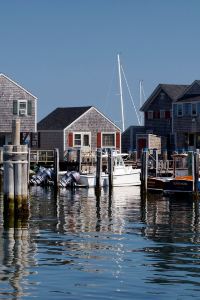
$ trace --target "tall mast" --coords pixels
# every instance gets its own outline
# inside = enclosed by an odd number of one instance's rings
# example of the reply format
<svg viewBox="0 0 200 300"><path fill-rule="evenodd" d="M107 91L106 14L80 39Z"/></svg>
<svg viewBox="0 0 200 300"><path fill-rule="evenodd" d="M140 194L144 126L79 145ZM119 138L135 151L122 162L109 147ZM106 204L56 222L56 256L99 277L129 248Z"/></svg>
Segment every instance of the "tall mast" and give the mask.
<svg viewBox="0 0 200 300"><path fill-rule="evenodd" d="M124 115L123 100L123 96L122 87L121 72L121 67L120 58L119 54L117 55L118 61L118 67L119 79L120 95L121 107L122 123L122 131L126 130L125 129L124 122Z"/></svg>
<svg viewBox="0 0 200 300"><path fill-rule="evenodd" d="M142 106L142 80L140 80L139 84L140 98L140 109ZM140 111L140 120L142 126L142 114Z"/></svg>

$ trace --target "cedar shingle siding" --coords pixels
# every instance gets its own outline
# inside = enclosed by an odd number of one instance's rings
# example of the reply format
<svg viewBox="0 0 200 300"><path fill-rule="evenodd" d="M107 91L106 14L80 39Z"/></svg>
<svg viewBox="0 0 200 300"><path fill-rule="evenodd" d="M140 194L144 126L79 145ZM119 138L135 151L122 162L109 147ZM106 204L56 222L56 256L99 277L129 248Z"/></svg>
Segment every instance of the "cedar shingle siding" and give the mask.
<svg viewBox="0 0 200 300"><path fill-rule="evenodd" d="M82 132L91 134L91 139L90 150L96 150L97 146L97 133L100 132L114 133L119 132L121 133L119 128L111 121L102 114L95 108L91 106L85 107L79 107L57 108L42 120L38 124L38 131L40 135L40 149L50 149L59 148L60 155L61 161L64 155L64 151L72 147L72 134L76 132ZM71 140L71 142L68 141Z"/></svg>
<svg viewBox="0 0 200 300"><path fill-rule="evenodd" d="M20 118L21 127L20 125L21 132L36 132L36 100L37 98L32 95L13 81L6 76L0 73L0 136L4 135L11 134L12 130L12 120L18 118ZM17 112L15 104L18 100L23 100L27 101L27 115L20 116L16 114Z"/></svg>

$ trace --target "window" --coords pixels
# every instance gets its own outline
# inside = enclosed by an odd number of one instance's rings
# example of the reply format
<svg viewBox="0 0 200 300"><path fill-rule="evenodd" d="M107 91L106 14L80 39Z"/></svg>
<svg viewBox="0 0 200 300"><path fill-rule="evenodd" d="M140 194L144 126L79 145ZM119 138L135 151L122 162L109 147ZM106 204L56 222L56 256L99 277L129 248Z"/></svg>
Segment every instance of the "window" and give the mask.
<svg viewBox="0 0 200 300"><path fill-rule="evenodd" d="M102 147L115 147L115 134L113 133L103 133L102 136Z"/></svg>
<svg viewBox="0 0 200 300"><path fill-rule="evenodd" d="M160 99L163 100L165 99L165 94L166 93L162 92L160 94Z"/></svg>
<svg viewBox="0 0 200 300"><path fill-rule="evenodd" d="M153 111L148 111L148 119L153 119Z"/></svg>
<svg viewBox="0 0 200 300"><path fill-rule="evenodd" d="M74 134L74 146L81 146L81 134Z"/></svg>
<svg viewBox="0 0 200 300"><path fill-rule="evenodd" d="M191 113L191 104L189 103L185 103L184 106L184 115L190 115Z"/></svg>
<svg viewBox="0 0 200 300"><path fill-rule="evenodd" d="M191 106L191 114L192 116L196 116L197 114L197 104L196 103L192 103Z"/></svg>
<svg viewBox="0 0 200 300"><path fill-rule="evenodd" d="M73 143L74 147L90 147L90 133L87 133L78 132L74 133L74 138Z"/></svg>
<svg viewBox="0 0 200 300"><path fill-rule="evenodd" d="M177 104L177 116L179 117L183 115L183 108L182 104Z"/></svg>
<svg viewBox="0 0 200 300"><path fill-rule="evenodd" d="M160 110L160 117L161 119L165 118L165 110Z"/></svg>
<svg viewBox="0 0 200 300"><path fill-rule="evenodd" d="M27 115L31 115L32 113L32 101L30 100L26 101L28 100L14 100L13 103L13 114L16 115L22 116Z"/></svg>

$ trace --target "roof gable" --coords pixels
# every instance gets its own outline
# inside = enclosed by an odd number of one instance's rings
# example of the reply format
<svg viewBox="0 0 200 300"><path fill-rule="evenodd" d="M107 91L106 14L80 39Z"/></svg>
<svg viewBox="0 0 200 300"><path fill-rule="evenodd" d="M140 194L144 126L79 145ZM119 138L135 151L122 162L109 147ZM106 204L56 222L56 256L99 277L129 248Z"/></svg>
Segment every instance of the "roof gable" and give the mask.
<svg viewBox="0 0 200 300"><path fill-rule="evenodd" d="M192 84L188 86L186 90L179 96L178 101L181 100L182 100L195 97L200 96L200 80L195 80Z"/></svg>
<svg viewBox="0 0 200 300"><path fill-rule="evenodd" d="M37 99L37 97L32 94L17 83L5 75L6 74L0 73L0 79L1 77L9 81L16 86L22 90L26 93L28 94L35 99Z"/></svg>
<svg viewBox="0 0 200 300"><path fill-rule="evenodd" d="M176 101L179 96L183 93L188 86L189 85L185 85L167 84L159 84L155 89L153 92L140 109L140 111L144 111L148 110L149 107L151 103L155 100L158 95L162 92L166 93L171 100L172 102Z"/></svg>
<svg viewBox="0 0 200 300"><path fill-rule="evenodd" d="M91 108L93 106L88 106L86 107L63 107L57 108L52 112L49 114L38 123L38 130L62 130L68 126L77 119L83 114Z"/></svg>

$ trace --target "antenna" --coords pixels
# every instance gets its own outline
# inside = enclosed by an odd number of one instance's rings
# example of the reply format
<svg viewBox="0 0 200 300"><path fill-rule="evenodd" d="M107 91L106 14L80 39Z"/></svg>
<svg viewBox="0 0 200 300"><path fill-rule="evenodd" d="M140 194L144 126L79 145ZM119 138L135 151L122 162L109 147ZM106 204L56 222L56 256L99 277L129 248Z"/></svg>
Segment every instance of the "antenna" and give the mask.
<svg viewBox="0 0 200 300"><path fill-rule="evenodd" d="M119 79L120 95L121 106L122 122L122 129L123 133L125 129L124 120L124 115L123 100L123 94L122 89L121 74L121 65L120 60L120 56L119 54L117 55L118 61L118 69Z"/></svg>

